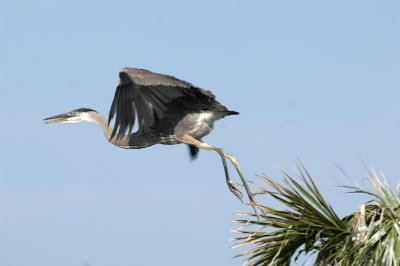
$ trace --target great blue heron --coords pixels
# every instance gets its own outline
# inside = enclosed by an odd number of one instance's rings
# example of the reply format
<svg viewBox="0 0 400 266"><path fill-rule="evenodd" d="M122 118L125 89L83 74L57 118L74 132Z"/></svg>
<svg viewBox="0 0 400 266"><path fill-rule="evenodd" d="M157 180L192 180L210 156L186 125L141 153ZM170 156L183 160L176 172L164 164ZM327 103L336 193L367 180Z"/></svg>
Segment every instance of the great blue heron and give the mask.
<svg viewBox="0 0 400 266"><path fill-rule="evenodd" d="M230 179L226 159L227 157L237 170L251 203L256 203L235 156L228 154L222 149L209 145L202 141L203 137L210 133L213 128L214 121L230 115L237 115L239 112L231 111L217 101L212 93L169 75L160 74L137 68L122 68L119 74L119 80L109 114L108 122L98 111L87 108L80 108L67 113L45 118L46 123L73 123L85 121L97 123L102 129L108 141L119 147L129 149L136 149L148 147L155 144L165 144L169 145L183 143L189 145L191 157L196 159L199 149L203 149L216 152L221 156L225 173L227 185L232 193L242 201L243 196L238 185ZM132 133L136 120L139 124L136 132ZM110 123L114 118L114 127L110 128Z"/></svg>

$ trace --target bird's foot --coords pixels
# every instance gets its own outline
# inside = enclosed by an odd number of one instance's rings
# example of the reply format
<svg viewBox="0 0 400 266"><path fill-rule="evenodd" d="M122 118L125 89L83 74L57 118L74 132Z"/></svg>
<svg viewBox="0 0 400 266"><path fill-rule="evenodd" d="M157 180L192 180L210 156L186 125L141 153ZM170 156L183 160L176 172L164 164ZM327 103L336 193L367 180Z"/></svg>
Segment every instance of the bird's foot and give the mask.
<svg viewBox="0 0 400 266"><path fill-rule="evenodd" d="M241 185L230 180L226 182L228 183L227 184L231 192L238 198L242 201L243 197L243 195L239 188L240 188Z"/></svg>

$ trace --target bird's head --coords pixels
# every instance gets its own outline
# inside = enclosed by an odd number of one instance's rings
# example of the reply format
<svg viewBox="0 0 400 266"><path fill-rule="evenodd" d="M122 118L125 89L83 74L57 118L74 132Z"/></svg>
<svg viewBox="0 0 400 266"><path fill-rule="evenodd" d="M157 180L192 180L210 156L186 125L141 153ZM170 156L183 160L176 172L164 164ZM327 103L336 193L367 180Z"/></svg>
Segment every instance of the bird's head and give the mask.
<svg viewBox="0 0 400 266"><path fill-rule="evenodd" d="M98 114L98 112L92 109L86 108L80 108L70 112L46 118L44 120L46 124L55 123L77 123L85 121L93 121L93 119L94 115Z"/></svg>

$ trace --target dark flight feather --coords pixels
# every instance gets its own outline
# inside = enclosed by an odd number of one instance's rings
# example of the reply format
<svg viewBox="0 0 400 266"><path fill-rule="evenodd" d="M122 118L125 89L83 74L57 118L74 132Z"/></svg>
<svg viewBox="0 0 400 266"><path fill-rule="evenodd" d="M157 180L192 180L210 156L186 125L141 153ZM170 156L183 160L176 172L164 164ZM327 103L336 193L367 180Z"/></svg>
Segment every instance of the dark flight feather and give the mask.
<svg viewBox="0 0 400 266"><path fill-rule="evenodd" d="M123 68L119 74L120 79L115 94L110 110L108 124L115 118L112 134L112 138L116 135L118 138L131 133L136 122L137 123L139 132L148 131L154 128L157 121L161 120L169 109L182 113L190 111L196 112L209 110L222 111L228 111L227 108L215 100L215 96L209 91L196 87L189 83L178 79L172 76L155 73L146 70L133 68Z"/></svg>

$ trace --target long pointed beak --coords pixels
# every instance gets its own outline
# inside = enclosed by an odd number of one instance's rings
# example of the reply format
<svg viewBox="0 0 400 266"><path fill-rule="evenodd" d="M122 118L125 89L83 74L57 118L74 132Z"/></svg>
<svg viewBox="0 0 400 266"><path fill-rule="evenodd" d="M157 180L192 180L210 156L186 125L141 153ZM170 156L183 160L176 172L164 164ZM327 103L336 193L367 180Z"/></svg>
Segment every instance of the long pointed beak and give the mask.
<svg viewBox="0 0 400 266"><path fill-rule="evenodd" d="M66 113L64 114L62 114L50 117L43 119L43 121L47 124L63 122L68 121L68 118L73 117L70 114Z"/></svg>

